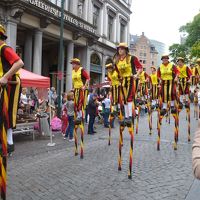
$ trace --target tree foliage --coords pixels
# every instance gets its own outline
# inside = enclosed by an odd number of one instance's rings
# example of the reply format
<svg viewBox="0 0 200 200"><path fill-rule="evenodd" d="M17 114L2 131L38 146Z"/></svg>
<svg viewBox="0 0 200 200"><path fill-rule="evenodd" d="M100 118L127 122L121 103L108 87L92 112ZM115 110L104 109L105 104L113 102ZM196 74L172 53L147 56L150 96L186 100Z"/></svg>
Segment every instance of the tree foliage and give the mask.
<svg viewBox="0 0 200 200"><path fill-rule="evenodd" d="M193 59L199 57L200 57L200 13L195 16L194 17L192 22L188 23L187 24L180 27L179 31L182 33L187 33L187 36L184 44L174 44L169 47L170 55L173 59L174 60L179 56L186 58L186 60L189 59Z"/></svg>

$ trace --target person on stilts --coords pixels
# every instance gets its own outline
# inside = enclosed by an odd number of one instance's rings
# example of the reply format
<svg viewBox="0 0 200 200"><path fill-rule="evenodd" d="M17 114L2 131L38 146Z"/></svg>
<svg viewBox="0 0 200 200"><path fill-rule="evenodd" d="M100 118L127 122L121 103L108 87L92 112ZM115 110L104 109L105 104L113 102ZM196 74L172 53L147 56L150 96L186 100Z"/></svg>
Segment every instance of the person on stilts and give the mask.
<svg viewBox="0 0 200 200"><path fill-rule="evenodd" d="M162 107L158 110L160 110L158 122L158 135L157 146L157 150L160 150L160 126L162 118L166 115L170 108L171 112L175 119L175 138L174 136L175 142L174 149L177 149L176 145L178 140L178 109L177 102L175 102L176 98L176 85L178 78L179 71L175 65L169 62L169 57L168 55L164 55L161 57L162 63L160 66L157 71L157 77L158 75L160 89L161 101L159 106Z"/></svg>
<svg viewBox="0 0 200 200"><path fill-rule="evenodd" d="M123 142L122 136L124 129L125 126L127 126L129 131L130 137L131 138L130 143L129 165L128 178L130 179L132 178L132 174L133 144L134 133L133 122L133 107L134 109L133 103L135 103L136 84L136 80L141 72L142 66L136 57L129 54L129 50L127 44L125 43L120 43L117 48L117 51L115 55L114 54L113 62L115 65L116 69L119 74L119 79L121 83L120 92L120 99L121 97L123 103L120 105L121 112L123 109L123 118L120 122L120 131L119 148L118 169L119 170L121 170L122 161L121 157L122 149L122 140Z"/></svg>

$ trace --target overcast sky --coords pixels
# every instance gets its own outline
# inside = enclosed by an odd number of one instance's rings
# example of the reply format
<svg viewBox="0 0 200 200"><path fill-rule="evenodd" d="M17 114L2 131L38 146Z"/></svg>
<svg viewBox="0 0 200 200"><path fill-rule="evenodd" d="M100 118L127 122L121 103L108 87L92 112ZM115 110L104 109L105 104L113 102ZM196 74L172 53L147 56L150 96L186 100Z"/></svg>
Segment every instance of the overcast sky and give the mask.
<svg viewBox="0 0 200 200"><path fill-rule="evenodd" d="M188 22L192 21L194 16L199 13L200 7L200 0L142 0L132 0L132 12L130 26L130 33L140 35L141 35L143 31L145 35L150 39L154 39L164 43L168 46L174 43L180 43L180 35L179 30L180 26L184 25Z"/></svg>

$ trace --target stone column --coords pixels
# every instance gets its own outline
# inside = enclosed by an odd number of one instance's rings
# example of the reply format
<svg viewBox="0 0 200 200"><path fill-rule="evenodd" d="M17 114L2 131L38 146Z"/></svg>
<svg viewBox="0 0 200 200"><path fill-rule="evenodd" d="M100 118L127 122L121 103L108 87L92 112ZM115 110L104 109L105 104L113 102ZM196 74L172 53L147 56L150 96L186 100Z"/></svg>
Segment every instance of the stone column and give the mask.
<svg viewBox="0 0 200 200"><path fill-rule="evenodd" d="M16 51L16 47L17 31L17 24L16 22L8 21L7 24L7 28L6 33L8 37L6 41L6 43Z"/></svg>
<svg viewBox="0 0 200 200"><path fill-rule="evenodd" d="M116 28L116 42L119 43L120 43L120 29L121 23L120 22L119 13L117 13L116 18L117 27Z"/></svg>
<svg viewBox="0 0 200 200"><path fill-rule="evenodd" d="M26 32L25 42L24 53L24 65L27 70L32 71L32 49L33 37L32 32L28 31L29 32Z"/></svg>
<svg viewBox="0 0 200 200"><path fill-rule="evenodd" d="M42 42L43 32L39 30L36 30L34 36L34 48L33 63L33 72L39 74L41 74L42 70Z"/></svg>
<svg viewBox="0 0 200 200"><path fill-rule="evenodd" d="M72 89L72 67L70 63L71 60L74 56L74 43L70 41L67 46L66 57L66 92L67 92Z"/></svg>
<svg viewBox="0 0 200 200"><path fill-rule="evenodd" d="M69 11L75 15L77 15L78 5L78 0L71 0L69 5L70 5Z"/></svg>
<svg viewBox="0 0 200 200"><path fill-rule="evenodd" d="M104 82L105 80L105 68L106 60L106 56L104 55L102 55L102 81L100 82Z"/></svg>
<svg viewBox="0 0 200 200"><path fill-rule="evenodd" d="M102 6L100 9L99 23L100 25L99 32L98 32L102 37L103 33L103 30L105 25L104 22L104 10Z"/></svg>
<svg viewBox="0 0 200 200"><path fill-rule="evenodd" d="M107 37L107 33L108 23L108 18L107 7L107 3L104 3L103 8L103 26L104 24L103 29L103 36L106 37Z"/></svg>
<svg viewBox="0 0 200 200"><path fill-rule="evenodd" d="M129 22L128 20L126 27L126 38L125 38L128 45L129 47L130 45L130 32L129 34L130 31L130 27Z"/></svg>
<svg viewBox="0 0 200 200"><path fill-rule="evenodd" d="M83 8L83 19L87 21L88 15L89 14L88 11L88 5L89 1L88 3L89 0L85 0Z"/></svg>
<svg viewBox="0 0 200 200"><path fill-rule="evenodd" d="M93 24L93 5L92 0L88 0L88 14L87 21L92 24Z"/></svg>
<svg viewBox="0 0 200 200"><path fill-rule="evenodd" d="M117 41L117 33L116 35L117 31L117 24L118 26L117 21L117 17L116 15L114 19L114 23L113 26L114 24L113 29L113 42L116 43Z"/></svg>
<svg viewBox="0 0 200 200"><path fill-rule="evenodd" d="M69 11L69 1L71 0L65 0L65 10Z"/></svg>

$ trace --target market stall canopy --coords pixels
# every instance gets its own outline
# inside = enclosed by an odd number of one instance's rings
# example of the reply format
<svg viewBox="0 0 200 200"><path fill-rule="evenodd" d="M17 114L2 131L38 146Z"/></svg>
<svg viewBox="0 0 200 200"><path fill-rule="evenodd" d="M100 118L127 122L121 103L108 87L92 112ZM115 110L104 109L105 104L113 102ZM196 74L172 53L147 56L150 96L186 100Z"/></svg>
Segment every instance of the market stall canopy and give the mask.
<svg viewBox="0 0 200 200"><path fill-rule="evenodd" d="M27 87L44 88L49 88L50 86L50 78L48 77L42 76L29 71L21 68L19 71L21 82L22 87Z"/></svg>

